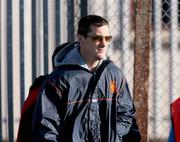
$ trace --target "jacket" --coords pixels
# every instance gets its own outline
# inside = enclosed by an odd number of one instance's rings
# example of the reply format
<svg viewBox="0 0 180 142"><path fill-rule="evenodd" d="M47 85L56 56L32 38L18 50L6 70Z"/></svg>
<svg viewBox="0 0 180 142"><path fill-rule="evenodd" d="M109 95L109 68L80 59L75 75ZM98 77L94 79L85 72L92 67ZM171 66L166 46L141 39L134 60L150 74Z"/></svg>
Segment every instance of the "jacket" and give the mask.
<svg viewBox="0 0 180 142"><path fill-rule="evenodd" d="M48 74L45 75L37 77L33 83L30 87L29 91L28 96L23 104L21 111L21 113L19 125L17 136L17 142L31 142L32 140L32 120L34 109L36 103L37 97L38 99L39 94L41 94L42 89L44 85L48 79ZM55 68L54 61L55 56L56 58L56 54L60 52L66 45L70 44L70 42L66 42L56 47L54 51L52 56L52 60L53 68Z"/></svg>
<svg viewBox="0 0 180 142"><path fill-rule="evenodd" d="M171 142L180 142L180 120L179 122L180 116L180 98L178 98L178 99L174 101L171 105L171 112L172 124L169 137L168 141Z"/></svg>
<svg viewBox="0 0 180 142"><path fill-rule="evenodd" d="M23 104L21 111L21 115L19 125L18 131L17 138L16 142L31 142L32 140L31 136L32 130L32 121L33 113L36 102L37 99L39 94L41 93L41 89L44 83L48 77L48 75L43 75L45 76L40 76L37 78L35 80L31 86L30 87L27 99L25 101Z"/></svg>
<svg viewBox="0 0 180 142"><path fill-rule="evenodd" d="M92 78L96 77L96 71L90 71L87 65L81 56L79 50L79 46L78 41L69 45L64 51L59 53L54 62L56 69L51 73L42 93L39 97L35 109L33 119L33 141L36 142L44 141L63 142L122 142L124 137L127 135L131 127L135 111L133 103L127 82L120 69L112 62L105 68L101 75L94 92L87 94L85 93L89 85L94 85L89 83ZM105 59L99 62L102 62L108 59Z"/></svg>

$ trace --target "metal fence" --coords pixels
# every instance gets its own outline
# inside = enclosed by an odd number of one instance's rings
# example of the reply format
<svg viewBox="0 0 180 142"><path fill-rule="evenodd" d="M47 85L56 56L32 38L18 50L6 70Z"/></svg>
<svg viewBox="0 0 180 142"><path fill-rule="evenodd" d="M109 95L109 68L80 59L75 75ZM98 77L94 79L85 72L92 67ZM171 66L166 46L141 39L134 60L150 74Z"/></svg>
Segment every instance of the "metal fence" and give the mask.
<svg viewBox="0 0 180 142"><path fill-rule="evenodd" d="M88 14L98 14L108 19L110 23L111 34L114 36L107 55L121 68L128 80L131 92L133 92L134 81L134 58L135 20L137 12L137 1L131 0L67 0L18 0L0 0L0 97L0 119L1 123L0 130L0 141L14 141L16 138L21 107L28 93L29 87L37 76L51 72L52 68L51 61L51 55L56 46L63 42L68 41L76 40L77 23L81 16ZM179 0L152 0L150 6L152 10L148 12L151 14L151 30L148 34L151 36L150 63L150 75L148 91L149 91L148 100L148 128L147 141L166 141L168 136L170 124L170 118L169 107L171 102L177 98L180 91L180 68L180 48L179 44L180 2Z"/></svg>
<svg viewBox="0 0 180 142"><path fill-rule="evenodd" d="M166 138L168 135L170 122L169 124L170 116L169 111L170 103L176 99L179 95L180 91L180 87L178 84L180 81L180 59L178 55L180 51L179 40L179 22L180 0L167 0L157 1L153 0L152 23L153 26L151 58L151 74L149 98L150 105L149 108L149 135L154 139Z"/></svg>

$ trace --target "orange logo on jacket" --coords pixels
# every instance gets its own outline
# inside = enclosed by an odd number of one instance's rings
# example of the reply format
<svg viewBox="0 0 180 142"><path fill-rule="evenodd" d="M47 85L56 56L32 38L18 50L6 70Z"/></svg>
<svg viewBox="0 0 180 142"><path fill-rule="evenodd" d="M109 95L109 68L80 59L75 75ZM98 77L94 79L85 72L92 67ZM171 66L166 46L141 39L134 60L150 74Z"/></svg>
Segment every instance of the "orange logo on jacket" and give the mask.
<svg viewBox="0 0 180 142"><path fill-rule="evenodd" d="M117 93L117 91L116 82L114 81L110 81L110 92L113 93Z"/></svg>

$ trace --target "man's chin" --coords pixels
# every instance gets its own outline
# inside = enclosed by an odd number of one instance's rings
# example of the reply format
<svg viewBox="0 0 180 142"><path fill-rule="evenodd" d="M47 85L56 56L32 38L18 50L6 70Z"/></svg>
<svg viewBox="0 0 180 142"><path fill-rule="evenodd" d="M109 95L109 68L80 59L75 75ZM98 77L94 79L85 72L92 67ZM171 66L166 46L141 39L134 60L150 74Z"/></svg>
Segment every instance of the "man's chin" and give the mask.
<svg viewBox="0 0 180 142"><path fill-rule="evenodd" d="M104 55L100 55L102 56L98 56L98 60L101 60L106 58L106 56Z"/></svg>

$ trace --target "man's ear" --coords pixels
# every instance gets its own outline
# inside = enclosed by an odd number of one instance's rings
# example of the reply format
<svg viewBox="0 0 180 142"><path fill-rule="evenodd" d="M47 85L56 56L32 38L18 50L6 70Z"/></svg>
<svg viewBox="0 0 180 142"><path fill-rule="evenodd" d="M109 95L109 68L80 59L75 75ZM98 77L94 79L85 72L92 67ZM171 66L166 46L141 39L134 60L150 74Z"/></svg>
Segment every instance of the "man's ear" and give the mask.
<svg viewBox="0 0 180 142"><path fill-rule="evenodd" d="M80 43L83 43L85 39L85 37L81 35L78 34L78 39Z"/></svg>

